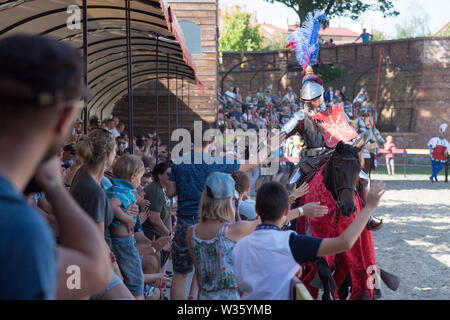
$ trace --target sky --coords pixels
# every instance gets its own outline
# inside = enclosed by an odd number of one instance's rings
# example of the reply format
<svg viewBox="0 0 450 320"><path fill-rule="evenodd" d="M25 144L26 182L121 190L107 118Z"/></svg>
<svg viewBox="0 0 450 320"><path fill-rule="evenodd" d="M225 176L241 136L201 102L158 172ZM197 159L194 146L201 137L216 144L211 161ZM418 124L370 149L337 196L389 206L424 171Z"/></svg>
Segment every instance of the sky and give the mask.
<svg viewBox="0 0 450 320"><path fill-rule="evenodd" d="M396 32L395 24L407 21L410 16L417 16L424 13L429 15L429 28L432 34L440 30L446 23L450 21L450 0L393 0L394 8L401 13L396 17L391 17L383 18L382 14L378 12L367 12L361 15L361 19L354 21L348 18L331 19L330 27L344 27L357 32L362 31L362 27L365 27L369 33L372 28L382 32L389 39L395 38ZM219 0L219 6L247 5L247 13L256 10L256 15L258 22L272 23L272 19L282 19L287 17L289 24L294 24L298 19L296 12L280 3L271 4L261 0Z"/></svg>

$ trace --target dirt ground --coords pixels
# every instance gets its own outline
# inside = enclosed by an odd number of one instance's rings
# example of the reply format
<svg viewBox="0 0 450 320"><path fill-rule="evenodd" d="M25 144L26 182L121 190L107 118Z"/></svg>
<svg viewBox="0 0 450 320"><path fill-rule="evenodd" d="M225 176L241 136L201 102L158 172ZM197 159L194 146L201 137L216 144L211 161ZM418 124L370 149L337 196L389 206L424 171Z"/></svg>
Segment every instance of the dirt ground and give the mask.
<svg viewBox="0 0 450 320"><path fill-rule="evenodd" d="M386 300L399 299L450 299L450 183L441 182L431 183L425 175L414 175L404 178L403 174L392 177L385 175L372 174L372 179L385 181L387 190L381 201L379 208L375 211L375 216L383 218L384 226L381 230L374 232L374 239L377 262L378 266L400 277L400 286L396 292L392 291L382 283L381 287ZM445 180L439 177L441 181Z"/></svg>

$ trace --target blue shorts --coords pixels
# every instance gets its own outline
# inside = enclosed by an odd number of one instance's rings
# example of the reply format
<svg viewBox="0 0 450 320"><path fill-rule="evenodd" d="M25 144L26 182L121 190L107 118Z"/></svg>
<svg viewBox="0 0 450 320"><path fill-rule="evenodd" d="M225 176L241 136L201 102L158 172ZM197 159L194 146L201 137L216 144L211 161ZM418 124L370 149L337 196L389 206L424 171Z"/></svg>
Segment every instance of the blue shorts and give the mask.
<svg viewBox="0 0 450 320"><path fill-rule="evenodd" d="M102 297L110 290L116 286L122 283L122 281L119 276L115 273L113 271L113 277L111 281L106 288L99 293L92 296L91 299L92 300L98 300Z"/></svg>
<svg viewBox="0 0 450 320"><path fill-rule="evenodd" d="M144 291L144 277L141 260L139 252L135 246L136 241L135 241L134 237L127 237L123 238L112 238L112 250L116 258L118 264L123 276L125 284L130 291L134 295L143 295Z"/></svg>
<svg viewBox="0 0 450 320"><path fill-rule="evenodd" d="M177 224L175 229L174 238L172 246L172 258L173 268L174 272L182 274L187 274L193 271L193 264L190 257L187 244L186 234L189 227L194 225L199 222L199 218L195 216L178 216L177 219Z"/></svg>

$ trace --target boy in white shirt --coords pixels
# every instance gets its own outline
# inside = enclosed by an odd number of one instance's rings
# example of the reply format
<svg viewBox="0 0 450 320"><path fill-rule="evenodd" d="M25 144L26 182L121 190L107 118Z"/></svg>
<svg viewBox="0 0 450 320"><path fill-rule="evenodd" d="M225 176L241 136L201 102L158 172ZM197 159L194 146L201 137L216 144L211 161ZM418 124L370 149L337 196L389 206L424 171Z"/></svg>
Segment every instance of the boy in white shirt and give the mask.
<svg viewBox="0 0 450 320"><path fill-rule="evenodd" d="M309 261L314 261L319 257L342 252L351 249L366 225L371 215L375 210L384 191L384 182L373 181L366 199L366 206L348 228L338 237L325 239L301 235L293 231L283 231L279 228L286 220L289 209L289 198L286 190L279 182L271 182L263 184L258 191L256 201L256 211L260 216L262 222L253 233L241 239L236 245L233 251L234 272L236 281L240 291L242 299L253 300L288 300L290 295L290 283L302 264Z"/></svg>

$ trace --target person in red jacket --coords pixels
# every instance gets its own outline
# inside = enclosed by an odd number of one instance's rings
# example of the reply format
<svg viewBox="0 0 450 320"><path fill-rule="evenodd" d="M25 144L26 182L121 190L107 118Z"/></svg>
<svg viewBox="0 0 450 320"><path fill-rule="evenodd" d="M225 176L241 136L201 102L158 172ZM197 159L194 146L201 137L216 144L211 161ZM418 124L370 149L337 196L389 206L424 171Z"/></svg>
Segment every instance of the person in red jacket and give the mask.
<svg viewBox="0 0 450 320"><path fill-rule="evenodd" d="M388 174L389 175L393 175L395 174L394 167L394 154L392 151L392 150L397 148L393 142L393 138L392 136L388 136L386 139L386 143L384 145L384 149L385 149L389 152L385 154L386 159L386 163Z"/></svg>
<svg viewBox="0 0 450 320"><path fill-rule="evenodd" d="M437 175L442 168L443 168L444 164L447 160L447 154L450 149L450 145L448 141L444 138L444 134L448 124L442 124L439 128L439 136L431 138L427 145L430 150L430 154L432 165L432 174L429 178L433 183L433 177L437 183Z"/></svg>

